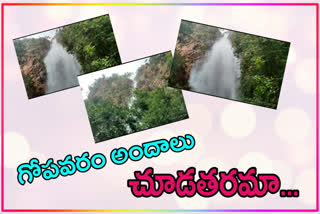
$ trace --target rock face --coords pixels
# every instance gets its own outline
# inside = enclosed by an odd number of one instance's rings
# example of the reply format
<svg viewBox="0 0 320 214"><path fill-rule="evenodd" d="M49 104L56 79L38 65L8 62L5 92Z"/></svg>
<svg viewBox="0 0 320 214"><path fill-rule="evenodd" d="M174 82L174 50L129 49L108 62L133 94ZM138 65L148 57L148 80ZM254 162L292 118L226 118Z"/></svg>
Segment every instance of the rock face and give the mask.
<svg viewBox="0 0 320 214"><path fill-rule="evenodd" d="M46 90L46 86L47 74L45 65L43 61L44 58L49 51L51 42L45 38L32 38L30 39L23 39L15 40L14 43L17 54L20 67L29 99L45 94Z"/></svg>
<svg viewBox="0 0 320 214"><path fill-rule="evenodd" d="M171 62L172 58L170 52L156 56L151 57L149 62L141 66L138 70L135 80L137 82L137 86L136 87L140 89L146 89L150 91L157 87L161 87L162 88L167 86L168 78L169 78Z"/></svg>
<svg viewBox="0 0 320 214"><path fill-rule="evenodd" d="M201 44L200 42L202 41L197 41L196 39L194 40L190 40L189 43L185 44L178 43L176 51L177 51L179 55L183 57L185 61L185 79L189 79L191 69L192 69L193 64L199 60L202 56L203 54L200 50L202 49L203 43Z"/></svg>
<svg viewBox="0 0 320 214"><path fill-rule="evenodd" d="M93 100L97 97L100 98L105 101L110 101L114 104L122 106L126 106L128 103L132 95L133 87L134 84L132 79L130 79L130 75L128 74L121 75L113 74L112 76L108 77L104 76L96 80L94 84L90 87L90 92L88 95L88 99Z"/></svg>
<svg viewBox="0 0 320 214"><path fill-rule="evenodd" d="M189 90L190 88L188 81L190 74L191 70L195 63L205 56L206 56L210 49L213 45L216 40L221 37L221 33L217 28L189 22L183 21L180 28L179 34L172 66L171 71L169 82L171 86Z"/></svg>
<svg viewBox="0 0 320 214"><path fill-rule="evenodd" d="M198 32L195 32L192 36L190 40L185 44L178 43L176 51L184 58L185 62L185 79L189 79L192 67L198 60L206 55L216 40L216 38L208 38L204 40L199 36Z"/></svg>

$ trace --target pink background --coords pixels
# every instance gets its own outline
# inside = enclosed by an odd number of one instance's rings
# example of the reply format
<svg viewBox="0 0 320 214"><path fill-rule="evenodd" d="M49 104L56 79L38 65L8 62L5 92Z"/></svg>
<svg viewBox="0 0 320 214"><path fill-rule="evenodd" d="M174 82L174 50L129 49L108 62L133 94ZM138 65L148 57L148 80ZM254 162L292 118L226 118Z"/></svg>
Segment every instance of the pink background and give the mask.
<svg viewBox="0 0 320 214"><path fill-rule="evenodd" d="M5 124L5 209L227 209L315 209L316 199L316 97L315 93L316 77L316 7L284 6L280 7L228 6L197 7L185 6L111 6L107 7L99 6L36 6L13 6L5 8L5 36L4 40L5 68L4 102ZM183 92L190 119L122 137L97 144L94 143L89 123L79 87L28 100L13 45L12 39L108 13L110 15L122 62L130 61L169 50L174 51L181 18L193 21L291 42L290 51L277 110L270 109L185 91ZM255 165L260 173L277 173L282 181L281 189L300 189L300 197L283 199L277 195L268 195L263 198L244 199L236 196L228 199L217 196L210 198L195 197L191 199L182 199L173 194L154 199L134 198L126 184L127 179L133 178L133 170L143 170L149 166L154 167L156 173L174 172L191 166L207 170L215 165L224 171L234 167L244 170ZM47 158L62 159L68 154L79 155L86 151L92 153L103 152L109 160L107 164L102 170L94 170L48 181L38 178L30 185L21 186L17 181L16 166L35 156L44 162ZM187 134L192 134L196 140L195 149L177 154L169 152L152 159L143 159L138 162L128 161L125 165L117 166L110 161L109 154L113 148L126 147L157 139Z"/></svg>

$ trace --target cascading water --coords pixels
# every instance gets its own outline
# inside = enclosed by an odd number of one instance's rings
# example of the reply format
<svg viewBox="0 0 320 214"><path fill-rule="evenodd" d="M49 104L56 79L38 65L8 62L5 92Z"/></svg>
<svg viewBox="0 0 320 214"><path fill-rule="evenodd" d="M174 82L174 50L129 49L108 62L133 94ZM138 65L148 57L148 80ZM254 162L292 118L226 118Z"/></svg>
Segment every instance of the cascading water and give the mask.
<svg viewBox="0 0 320 214"><path fill-rule="evenodd" d="M78 83L77 76L80 74L81 66L75 57L67 52L59 42L54 38L51 43L51 47L48 53L44 59L44 62L46 66L47 74L47 93L53 92L68 88L79 85Z"/></svg>
<svg viewBox="0 0 320 214"><path fill-rule="evenodd" d="M192 91L194 91L217 96L233 99L237 99L236 91L238 87L238 79L240 76L240 63L238 58L234 56L233 50L231 42L228 37L228 32L223 32L223 37L214 43L208 55L203 59L201 59L192 67L189 80L189 84Z"/></svg>

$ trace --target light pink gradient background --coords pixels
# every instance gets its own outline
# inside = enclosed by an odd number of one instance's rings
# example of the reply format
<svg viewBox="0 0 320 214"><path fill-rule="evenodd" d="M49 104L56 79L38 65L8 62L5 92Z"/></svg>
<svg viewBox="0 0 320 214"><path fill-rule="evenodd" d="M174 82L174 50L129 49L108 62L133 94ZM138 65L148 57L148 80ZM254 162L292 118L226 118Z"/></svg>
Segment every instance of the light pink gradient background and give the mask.
<svg viewBox="0 0 320 214"><path fill-rule="evenodd" d="M47 181L38 178L32 184L18 185L16 169L9 166L5 167L5 208L10 209L233 209L308 209L315 208L316 118L316 97L315 93L316 71L316 34L315 29L316 13L315 7L262 7L244 6L240 7L220 6L205 7L175 6L116 6L110 7L96 6L86 7L82 6L18 7L5 7L5 83L4 87L5 93L5 134L13 132L24 137L31 152L18 151L21 147L15 138L5 138L5 150L14 144L13 152L4 154L7 163L19 159L15 150L27 157L63 159L67 154L79 155L86 151L91 153L102 152L109 158L105 168L82 173ZM79 87L30 100L28 101L13 44L12 39L37 32L109 13L110 15L121 58L125 62L170 50L174 51L180 23L180 18L292 42L279 101L278 109L274 110L185 91L183 92L190 119L122 137L97 144L94 143L89 123ZM282 180L282 189L300 189L300 198L283 199L276 195L268 195L264 198L245 199L237 197L227 199L217 196L208 199L197 197L190 199L180 199L174 195L165 195L156 199L134 198L126 184L127 179L133 178L133 170L142 170L149 166L153 166L156 172L174 172L194 165L200 169L208 169L215 165L226 171L236 166L243 170L250 166L256 166L259 173L276 172ZM109 154L114 147L127 147L147 141L186 134L193 134L196 140L195 149L177 154L171 152L165 153L154 159L144 159L138 162L128 162L122 166L116 166L110 161Z"/></svg>

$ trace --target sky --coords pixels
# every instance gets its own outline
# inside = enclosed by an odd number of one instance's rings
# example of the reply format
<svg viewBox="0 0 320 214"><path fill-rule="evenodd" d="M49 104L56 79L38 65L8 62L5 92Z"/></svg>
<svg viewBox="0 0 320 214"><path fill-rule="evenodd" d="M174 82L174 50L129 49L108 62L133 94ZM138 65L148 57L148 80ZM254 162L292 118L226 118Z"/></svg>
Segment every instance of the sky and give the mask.
<svg viewBox="0 0 320 214"><path fill-rule="evenodd" d="M140 66L144 64L148 61L149 57L145 58L131 62L124 64L116 66L102 70L83 75L78 76L79 83L81 88L83 99L86 99L88 95L89 91L89 86L93 84L95 81L103 76L108 77L112 76L114 74L122 75L126 73L132 73L131 77L129 77L133 80L134 80L137 70Z"/></svg>

